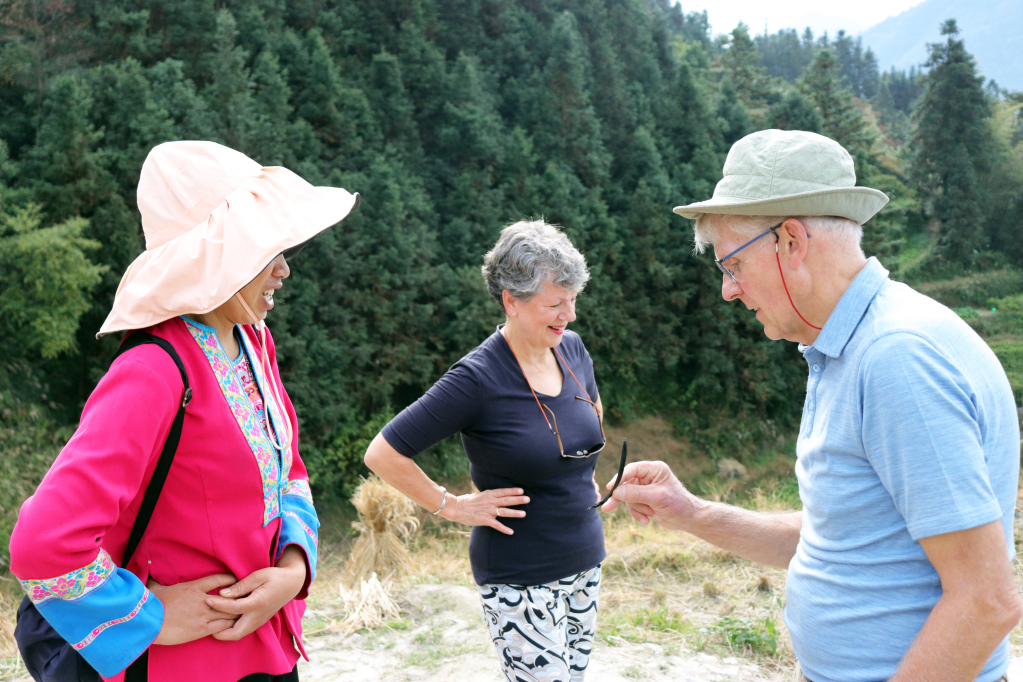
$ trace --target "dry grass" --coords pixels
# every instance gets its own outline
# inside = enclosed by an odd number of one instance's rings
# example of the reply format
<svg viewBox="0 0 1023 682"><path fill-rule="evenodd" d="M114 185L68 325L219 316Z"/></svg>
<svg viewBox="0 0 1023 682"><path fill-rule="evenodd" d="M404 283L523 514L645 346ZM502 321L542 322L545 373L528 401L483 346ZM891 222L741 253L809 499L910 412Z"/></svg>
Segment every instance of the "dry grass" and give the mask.
<svg viewBox="0 0 1023 682"><path fill-rule="evenodd" d="M605 533L608 556L603 565L602 604L598 636L611 643L618 637L637 642L647 641L669 646L724 655L743 654L767 669L791 668L794 659L787 634L781 622L781 611L784 604L784 570L760 565L742 559L687 534L664 529L655 524L637 528L624 513L617 513L605 521Z"/></svg>
<svg viewBox="0 0 1023 682"><path fill-rule="evenodd" d="M608 556L603 565L603 577L598 635L604 646L616 646L621 640L658 643L670 650L704 651L720 655L743 654L767 669L791 668L793 658L780 615L784 600L784 570L761 566L738 558L693 537L655 526L637 526L622 510L604 519ZM450 583L474 586L468 556L468 529L445 522L440 525L427 525L411 542L412 571L395 585L398 591L418 583ZM335 631L343 613L331 577L343 561L343 552L326 558L309 600L314 614L322 620L320 629L310 628L310 635L328 629ZM770 652L767 619L776 627L776 654Z"/></svg>
<svg viewBox="0 0 1023 682"><path fill-rule="evenodd" d="M361 534L353 547L342 578L342 585L353 589L374 575L382 576L385 582L395 575L404 575L412 570L412 561L405 544L413 535L420 525L417 513L417 505L391 486L374 475L362 481L350 501L360 517L352 526Z"/></svg>
<svg viewBox="0 0 1023 682"><path fill-rule="evenodd" d="M342 585L338 588L345 619L338 625L338 630L346 636L361 629L373 629L387 624L400 616L399 606L392 596L389 584L381 583L374 572L368 580L361 580L359 587L348 590Z"/></svg>
<svg viewBox="0 0 1023 682"><path fill-rule="evenodd" d="M17 609L23 596L20 586L13 576L0 576L0 680L13 681L31 680L23 666L14 636Z"/></svg>

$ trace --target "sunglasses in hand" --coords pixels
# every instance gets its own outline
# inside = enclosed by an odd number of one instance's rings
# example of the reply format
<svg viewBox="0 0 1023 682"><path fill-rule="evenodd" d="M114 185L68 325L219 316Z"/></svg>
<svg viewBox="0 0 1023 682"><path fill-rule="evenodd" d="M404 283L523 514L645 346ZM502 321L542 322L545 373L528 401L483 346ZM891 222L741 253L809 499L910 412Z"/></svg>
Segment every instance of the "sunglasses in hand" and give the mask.
<svg viewBox="0 0 1023 682"><path fill-rule="evenodd" d="M610 500L622 480L627 460L627 444L626 439L623 439L619 468L614 484L608 494L602 499L594 505L587 509L594 509L602 506L609 500Z"/></svg>

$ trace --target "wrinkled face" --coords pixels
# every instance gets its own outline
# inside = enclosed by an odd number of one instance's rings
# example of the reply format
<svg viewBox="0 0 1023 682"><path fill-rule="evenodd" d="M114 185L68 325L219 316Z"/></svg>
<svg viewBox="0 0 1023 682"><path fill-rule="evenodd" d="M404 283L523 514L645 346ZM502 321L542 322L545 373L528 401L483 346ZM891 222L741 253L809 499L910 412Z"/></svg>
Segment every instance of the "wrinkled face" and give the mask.
<svg viewBox="0 0 1023 682"><path fill-rule="evenodd" d="M505 293L505 307L509 318L514 319L517 330L529 344L540 347L555 347L561 343L563 333L568 324L576 319L575 308L578 292L572 292L547 282L540 293L525 301L516 300Z"/></svg>
<svg viewBox="0 0 1023 682"><path fill-rule="evenodd" d="M259 320L265 319L268 311L274 307L273 295L275 291L283 286L283 280L290 275L290 269L283 255L278 255L261 273L241 289L240 294ZM232 322L240 324L250 324L255 322L234 297L225 306L227 314Z"/></svg>
<svg viewBox="0 0 1023 682"><path fill-rule="evenodd" d="M763 324L765 335L774 340L793 338L794 334L803 330L792 322L802 323L794 314L781 282L775 252L775 240L773 235L767 235L757 242L742 250L722 264L734 275L737 283L722 272L722 296L727 301L740 300L749 310L754 311L757 320ZM731 253L749 240L749 236L739 235L729 229L720 229L713 242L715 258Z"/></svg>

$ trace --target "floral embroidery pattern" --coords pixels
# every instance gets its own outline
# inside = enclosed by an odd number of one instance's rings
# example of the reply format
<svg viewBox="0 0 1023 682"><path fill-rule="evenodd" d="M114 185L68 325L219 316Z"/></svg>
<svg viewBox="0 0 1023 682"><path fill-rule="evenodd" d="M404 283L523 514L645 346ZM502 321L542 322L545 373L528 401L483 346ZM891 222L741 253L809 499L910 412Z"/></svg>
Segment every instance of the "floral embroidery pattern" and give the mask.
<svg viewBox="0 0 1023 682"><path fill-rule="evenodd" d="M105 550L100 549L96 559L84 567L51 579L39 580L21 580L21 585L32 602L37 606L51 599L70 601L78 600L103 585L116 570L116 566Z"/></svg>
<svg viewBox="0 0 1023 682"><path fill-rule="evenodd" d="M285 511L284 514L286 517L293 518L311 539L314 546L318 546L318 537L315 531L312 530L296 513L289 511Z"/></svg>
<svg viewBox="0 0 1023 682"><path fill-rule="evenodd" d="M281 514L279 490L280 481L290 468L290 451L284 461L284 473L282 477L277 456L261 424L261 419L257 416L233 367L222 348L214 330L208 331L185 319L187 328L206 356L221 389L235 418L255 457L262 481L264 500L264 527Z"/></svg>
<svg viewBox="0 0 1023 682"><path fill-rule="evenodd" d="M303 479L294 479L288 481L284 491L284 495L293 496L303 499L311 505L313 504L313 500L310 487L308 481Z"/></svg>
<svg viewBox="0 0 1023 682"><path fill-rule="evenodd" d="M150 594L149 590L145 590L141 599L135 607L130 613L123 617L106 622L101 624L91 631L89 635L79 642L72 645L75 650L80 650L84 648L94 641L104 630L115 625L129 621L138 615Z"/></svg>
<svg viewBox="0 0 1023 682"><path fill-rule="evenodd" d="M274 380L272 376L268 378L264 373L264 367L259 360L260 356L252 344L247 334L243 333L241 335L246 354L250 360L250 367L253 371L262 396L271 395L268 384L268 380ZM275 431L278 435L288 432L284 422L289 417L281 411L284 409L283 405L277 405L276 400L263 401ZM291 468L292 456L291 447L281 452L282 468L281 479L286 482Z"/></svg>
<svg viewBox="0 0 1023 682"><path fill-rule="evenodd" d="M239 359L233 363L234 369L250 402L259 422L262 424L264 419L264 402L261 394L247 353L242 353Z"/></svg>

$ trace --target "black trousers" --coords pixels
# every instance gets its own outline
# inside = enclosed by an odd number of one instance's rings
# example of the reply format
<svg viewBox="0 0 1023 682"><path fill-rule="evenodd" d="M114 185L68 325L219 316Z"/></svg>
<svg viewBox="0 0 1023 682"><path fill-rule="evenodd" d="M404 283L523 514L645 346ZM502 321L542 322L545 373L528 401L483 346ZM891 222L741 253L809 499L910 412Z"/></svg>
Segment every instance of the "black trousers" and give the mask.
<svg viewBox="0 0 1023 682"><path fill-rule="evenodd" d="M299 678L296 666L290 673L279 675L273 675L266 673L258 673L246 676L238 682L299 682Z"/></svg>
<svg viewBox="0 0 1023 682"><path fill-rule="evenodd" d="M125 682L148 682L148 649L126 670ZM256 673L244 677L238 682L299 682L299 678L296 666L291 672L279 675L274 675L267 673Z"/></svg>

